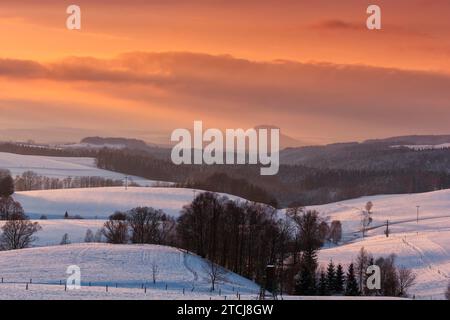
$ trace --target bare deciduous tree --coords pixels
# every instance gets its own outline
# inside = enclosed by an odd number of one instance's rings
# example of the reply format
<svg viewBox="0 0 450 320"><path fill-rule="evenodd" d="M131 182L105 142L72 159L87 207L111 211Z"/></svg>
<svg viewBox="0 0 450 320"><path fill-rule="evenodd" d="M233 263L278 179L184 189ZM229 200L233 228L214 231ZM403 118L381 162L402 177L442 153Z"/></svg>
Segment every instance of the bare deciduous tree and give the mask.
<svg viewBox="0 0 450 320"><path fill-rule="evenodd" d="M63 246L63 245L70 244L70 240L69 235L68 233L64 233L63 237L61 238L61 242L59 244Z"/></svg>
<svg viewBox="0 0 450 320"><path fill-rule="evenodd" d="M94 242L101 243L103 242L103 231L102 233L103 228L99 229L98 229L95 234L94 238Z"/></svg>
<svg viewBox="0 0 450 320"><path fill-rule="evenodd" d="M152 272L152 276L153 284L156 284L157 277L159 273L159 267L157 263L155 262L157 261L153 261L151 264Z"/></svg>
<svg viewBox="0 0 450 320"><path fill-rule="evenodd" d="M208 279L211 284L211 291L214 291L217 283L221 281L225 281L226 279L225 274L226 276L226 272L222 267L215 263L211 261L206 261L203 266L203 270L207 273L209 279Z"/></svg>
<svg viewBox="0 0 450 320"><path fill-rule="evenodd" d="M108 243L118 244L122 244L127 243L128 239L128 224L126 220L117 220L112 217L104 224L104 226L102 229L102 233L105 237Z"/></svg>
<svg viewBox="0 0 450 320"><path fill-rule="evenodd" d="M24 212L24 211L20 203L16 201L10 196L6 197L1 197L0 200L0 220L22 220L26 218Z"/></svg>
<svg viewBox="0 0 450 320"><path fill-rule="evenodd" d="M61 245L67 245L71 243L70 240L69 235L66 233L65 233L62 238L60 244Z"/></svg>
<svg viewBox="0 0 450 320"><path fill-rule="evenodd" d="M370 214L372 213L371 211L373 207L373 203L370 201L366 203L365 207L366 211Z"/></svg>
<svg viewBox="0 0 450 320"><path fill-rule="evenodd" d="M359 290L361 293L364 292L365 286L364 282L365 282L367 268L368 268L370 260L371 260L371 255L366 251L364 247L363 246L360 250L358 255L356 259L355 268L355 272L357 280L359 286Z"/></svg>
<svg viewBox="0 0 450 320"><path fill-rule="evenodd" d="M140 207L130 210L127 214L127 220L130 226L131 232L131 242L136 243L161 244L163 241L163 236L161 230L162 230L163 220L166 220L166 217L163 211L159 210L149 207Z"/></svg>
<svg viewBox="0 0 450 320"><path fill-rule="evenodd" d="M88 229L86 232L84 241L87 243L91 243L96 241L95 240L94 234L91 229Z"/></svg>
<svg viewBox="0 0 450 320"><path fill-rule="evenodd" d="M23 220L11 220L6 222L2 228L3 233L0 237L0 248L3 250L10 250L21 249L29 247L36 239L34 236L34 234L42 229L40 225L36 222L30 222L32 221L21 219Z"/></svg>
<svg viewBox="0 0 450 320"><path fill-rule="evenodd" d="M332 242L336 244L342 239L342 225L340 221L339 220L335 220L331 222L330 232L329 237Z"/></svg>
<svg viewBox="0 0 450 320"><path fill-rule="evenodd" d="M398 274L399 292L399 296L406 297L408 289L415 284L416 276L416 274L410 269L408 269L404 267L400 267L398 270Z"/></svg>

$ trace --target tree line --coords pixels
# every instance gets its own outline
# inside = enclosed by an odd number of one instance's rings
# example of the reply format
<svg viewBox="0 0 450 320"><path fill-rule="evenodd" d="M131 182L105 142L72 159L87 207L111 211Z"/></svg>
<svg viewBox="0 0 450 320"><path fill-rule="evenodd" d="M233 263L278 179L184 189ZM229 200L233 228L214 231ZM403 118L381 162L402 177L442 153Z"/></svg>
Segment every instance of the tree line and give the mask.
<svg viewBox="0 0 450 320"><path fill-rule="evenodd" d="M329 224L321 218L317 211L306 210L301 207L290 208L281 214L271 206L254 202L234 200L209 192L204 192L197 195L190 204L184 206L177 220L162 211L148 207L140 207L124 212L115 212L105 223L99 234L86 233L86 242L102 241L102 235L108 243L121 244L129 243L144 244L157 244L175 246L195 253L209 261L214 279L218 278L221 268L225 268L255 281L274 293L281 292L302 295L330 295L334 294L363 295L407 296L407 289L414 285L415 275L408 269L396 266L394 256L374 258L362 248L355 263L350 263L345 274L342 264L335 267L331 261L326 271L318 265L318 252L326 241L338 243L342 236L342 227L340 221L333 221ZM14 192L14 183L9 174L0 171L0 219L5 220L0 237L0 250L19 249L29 247L35 239L34 234L42 229L38 223L29 221L20 204L11 197ZM381 289L371 292L365 285L367 278L366 268L371 265L378 265L381 271ZM274 266L275 275L269 284L267 270L268 266ZM69 243L68 235L62 238L61 244Z"/></svg>
<svg viewBox="0 0 450 320"><path fill-rule="evenodd" d="M260 176L259 167L250 165L174 165L169 159L157 158L153 157L147 153L130 150L120 150L102 149L96 154L97 166L100 168L143 177L150 179L175 182L180 186L188 186L214 192L219 192L233 194L247 199L281 207L294 206L305 206L315 204L334 202L342 200L379 194L416 193L450 188L450 173L446 171L437 171L424 169L420 166L412 166L404 168L350 169L335 169L312 167L301 165L281 165L279 172L276 176Z"/></svg>
<svg viewBox="0 0 450 320"><path fill-rule="evenodd" d="M28 248L35 240L35 233L42 229L37 222L31 222L25 214L23 209L19 202L15 201L12 197L14 193L14 182L8 171L0 171L0 220L6 220L6 221L1 228L0 241L0 250L10 250Z"/></svg>
<svg viewBox="0 0 450 320"><path fill-rule="evenodd" d="M93 176L83 177L67 177L62 179L58 178L53 178L39 175L32 171L26 171L14 178L15 191L49 190L58 189L85 188L108 187L119 186L123 186L123 180L106 178Z"/></svg>
<svg viewBox="0 0 450 320"><path fill-rule="evenodd" d="M197 195L190 204L184 206L178 219L173 219L160 210L146 207L133 209L126 212L115 212L105 223L101 232L107 242L116 244L139 243L172 245L194 253L206 259L218 270L225 268L272 288L273 290L286 292L293 287L294 275L287 277L289 267L286 263L289 257L298 257L299 251L304 250L309 243L304 234L316 233L317 238L314 246L320 246L327 241L339 242L342 235L342 228L339 221L334 221L329 225L324 221L319 219L317 212L296 208L280 216L276 209L268 205L246 201L233 200L215 193L204 192ZM267 265L275 265L277 270L276 278L272 284L266 283ZM303 221L307 221L308 225L303 225ZM295 264L300 263L299 259Z"/></svg>

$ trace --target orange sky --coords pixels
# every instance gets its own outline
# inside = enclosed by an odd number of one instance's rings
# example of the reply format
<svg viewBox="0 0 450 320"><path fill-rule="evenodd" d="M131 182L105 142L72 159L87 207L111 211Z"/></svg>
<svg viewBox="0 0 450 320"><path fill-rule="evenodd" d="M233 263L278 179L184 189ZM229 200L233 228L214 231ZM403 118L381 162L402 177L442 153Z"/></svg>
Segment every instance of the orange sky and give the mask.
<svg viewBox="0 0 450 320"><path fill-rule="evenodd" d="M90 134L143 138L149 141L167 141L171 130L180 127L191 127L194 120L203 120L208 127L248 128L260 124L279 125L284 133L309 143L322 143L406 134L448 133L450 89L450 2L446 0L349 1L253 0L230 1L220 0L68 0L1 0L0 7L0 140L33 138L37 141L73 141ZM370 31L365 28L366 9L369 4L378 4L382 9L383 31ZM65 28L66 8L70 4L79 4L82 10L82 31L70 31Z"/></svg>

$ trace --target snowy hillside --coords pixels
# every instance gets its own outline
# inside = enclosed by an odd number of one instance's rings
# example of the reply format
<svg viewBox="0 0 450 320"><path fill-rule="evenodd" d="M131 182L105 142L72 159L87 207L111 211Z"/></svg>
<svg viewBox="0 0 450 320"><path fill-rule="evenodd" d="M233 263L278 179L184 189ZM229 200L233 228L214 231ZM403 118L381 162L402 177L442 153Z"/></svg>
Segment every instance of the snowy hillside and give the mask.
<svg viewBox="0 0 450 320"><path fill-rule="evenodd" d="M428 193L405 195L386 195L360 198L311 208L320 211L322 215L330 220L341 220L344 230L344 244L334 247L321 250L319 259L322 265L326 265L331 259L336 263L347 264L355 259L362 246L376 257L387 256L392 253L397 256L397 265L411 268L417 275L417 284L410 290L410 294L422 299L442 299L450 279L450 189ZM361 227L361 212L368 201L372 201L374 205L372 212L373 221L369 228L374 228L368 231L364 240L360 231ZM390 236L386 237L384 233L388 219ZM417 222L417 206L419 206L419 222Z"/></svg>
<svg viewBox="0 0 450 320"><path fill-rule="evenodd" d="M53 178L58 178L63 179L67 177L101 177L116 180L124 180L126 175L112 171L97 169L94 158L78 157L58 157L42 156L22 155L0 152L0 169L8 169L11 173L13 177L21 174L26 171L33 171L40 175ZM150 186L157 182L139 177L132 176L129 179L142 186Z"/></svg>
<svg viewBox="0 0 450 320"><path fill-rule="evenodd" d="M376 257L397 254L397 265L411 268L417 275L417 284L410 290L410 294L422 299L441 299L450 279L450 189L420 194L394 195L383 195L359 198L325 205L308 207L319 211L328 221L339 220L343 223L343 242L338 246L324 248L319 255L321 265L327 264L330 259L337 263L347 264L356 258L358 252L363 246ZM104 188L20 192L14 195L15 199L21 202L27 213L35 217L45 213L50 218L61 217L66 210L72 215L81 215L88 219L82 220L46 220L40 221L44 229L37 234L39 238L35 245L40 246L59 244L63 234L68 233L72 243L83 241L85 232L89 227L94 232L102 226L103 220L116 210L127 210L137 206L151 206L177 217L182 207L190 202L199 191L188 189L162 188L115 188ZM128 263L116 255L125 248L133 248L137 246L118 246L117 250L105 245L87 246L81 245L72 245L68 247L57 246L10 252L0 252L0 270L11 270L11 277L17 270L13 269L14 264L28 266L19 261L30 261L32 269L45 265L44 255L61 257L61 263L66 264L74 260L86 261L86 266L94 268L98 264L98 270L110 268L115 280L124 284L131 284L141 273L132 271L127 276L116 278L118 265ZM373 202L372 216L373 220L364 239L362 238L361 227L362 210L368 201ZM117 294L130 299L143 297L136 297L130 288L122 288L118 287ZM90 282L105 283L109 280L89 270ZM100 298L105 298L105 292L98 288L92 288L87 294ZM52 298L60 288L46 286L46 297ZM186 284L186 274L186 269L180 269L180 277L175 282ZM166 294L165 298L178 299L179 288ZM384 234L387 219L389 222L390 235L388 239ZM189 298L210 299L201 292ZM129 253L131 261L139 260L139 253ZM59 278L64 275L54 276L56 270L49 272L50 280ZM168 255L167 264L175 264L174 255ZM25 256L26 252L32 252L36 263ZM0 286L0 297L8 291ZM27 273L19 268L18 276ZM419 220L417 223L417 206L419 206ZM71 248L71 252L65 252L64 248ZM138 263L136 268L146 269ZM97 216L100 220L88 220ZM95 253L96 257L91 257L90 253ZM160 293L160 290L147 298ZM82 258L87 253L87 259ZM199 286L207 287L205 283ZM75 295L81 293L69 293Z"/></svg>
<svg viewBox="0 0 450 320"><path fill-rule="evenodd" d="M362 213L367 202L371 201L373 204L372 215L373 221L368 228L376 228L368 233L371 234L383 234L386 222L388 219L392 229L396 232L407 232L421 230L432 230L443 227L450 227L450 190L441 190L439 191L416 194L386 195L372 196L338 202L324 205L307 207L319 211L323 217L329 220L340 220L343 225L343 231L347 239L360 236L353 233L360 233ZM417 224L417 206L419 206L419 224Z"/></svg>
<svg viewBox="0 0 450 320"><path fill-rule="evenodd" d="M6 251L0 252L0 268L4 283L0 285L0 299L27 298L40 298L44 297L58 299L83 297L109 299L119 298L138 299L209 299L210 295L213 299L224 299L225 294L230 299L236 299L236 292L241 293L244 299L255 299L260 288L249 280L230 272L226 272L225 279L218 284L217 292L210 293L210 284L208 280L207 265L204 260L195 255L187 254L176 248L152 245L119 245L97 244L77 244L71 245L26 249L15 251ZM78 290L64 292L64 285L60 286L60 281L64 284L67 277L66 270L69 265L76 265L80 267L82 288ZM158 272L155 285L152 280L152 265L158 266ZM31 280L29 291L25 291L25 283ZM142 290L142 286L147 287L147 293ZM106 284L109 288L107 294Z"/></svg>
<svg viewBox="0 0 450 320"><path fill-rule="evenodd" d="M72 243L84 243L87 230L90 229L95 234L96 231L102 228L105 221L103 220L89 220L91 219L76 220L68 219L70 220L61 219L59 220L33 220L33 222L38 222L42 229L36 233L36 240L33 244L33 246L46 246L59 245L63 236L67 233L69 237L69 241ZM0 227L4 225L5 221L0 221Z"/></svg>
<svg viewBox="0 0 450 320"><path fill-rule="evenodd" d="M414 295L418 299L443 299L450 279L450 219L446 220L447 230L435 231L425 231L406 233L397 233L391 234L388 238L384 236L376 236L370 237L341 246L321 250L319 258L321 265L324 266L331 260L346 265L350 262L355 260L359 250L363 247L375 257L385 257L391 254L395 254L397 265L409 268L413 270L417 276L416 285L409 290L410 295Z"/></svg>
<svg viewBox="0 0 450 320"><path fill-rule="evenodd" d="M111 187L107 188L94 188L54 190L35 191L25 192L17 192L13 197L21 203L27 215L33 218L39 218L41 214L46 214L50 218L62 218L66 210L71 216L79 215L85 218L107 218L113 213L118 210L122 210L126 211L139 206L150 206L157 209L161 209L167 213L177 217L182 207L192 201L197 190L176 188L147 188L131 187L126 190L122 187ZM234 199L237 197L229 196L230 198Z"/></svg>

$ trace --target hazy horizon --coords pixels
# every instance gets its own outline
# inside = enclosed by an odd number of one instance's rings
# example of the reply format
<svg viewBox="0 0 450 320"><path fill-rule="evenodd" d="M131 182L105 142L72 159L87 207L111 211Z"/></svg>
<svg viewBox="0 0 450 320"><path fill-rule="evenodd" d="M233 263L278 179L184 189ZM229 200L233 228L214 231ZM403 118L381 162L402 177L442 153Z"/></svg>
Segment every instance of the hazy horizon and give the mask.
<svg viewBox="0 0 450 320"><path fill-rule="evenodd" d="M336 3L327 1L250 1L240 2L194 0L188 4L181 0L75 1L82 9L82 31L69 31L65 27L67 5L56 0L30 1L4 0L0 5L0 38L2 45L0 58L0 140L34 140L38 142L75 142L86 136L123 136L159 143L168 140L173 129L192 127L193 120L202 120L208 128L250 128L263 122L280 127L283 133L305 144L322 144L417 134L427 135L448 133L450 90L450 23L446 16L450 9L450 3L443 1L377 1L382 10L383 28L379 31L369 31L365 26L367 4L357 0Z"/></svg>

